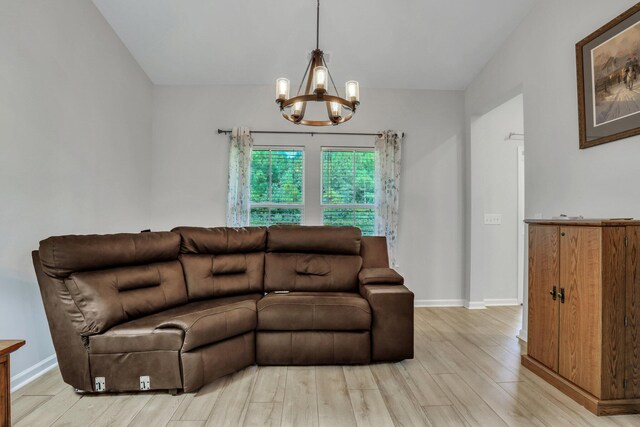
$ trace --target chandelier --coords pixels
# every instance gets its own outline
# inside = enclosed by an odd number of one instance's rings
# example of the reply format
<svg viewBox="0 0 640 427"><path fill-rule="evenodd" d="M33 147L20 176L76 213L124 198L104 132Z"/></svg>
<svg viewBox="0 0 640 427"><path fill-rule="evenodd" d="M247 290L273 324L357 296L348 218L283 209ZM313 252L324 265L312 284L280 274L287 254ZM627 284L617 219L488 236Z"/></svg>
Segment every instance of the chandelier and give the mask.
<svg viewBox="0 0 640 427"><path fill-rule="evenodd" d="M293 123L311 126L329 126L342 124L352 118L359 103L359 83L354 80L345 83L346 98L341 98L325 61L323 51L319 49L319 22L320 4L317 0L316 49L312 51L310 60L295 97L290 98L290 81L286 78L280 78L276 80L276 101L279 105L284 118ZM306 106L308 102L324 102L329 120L313 120L305 119ZM303 94L299 93L306 79L306 88ZM329 91L332 87L334 95Z"/></svg>

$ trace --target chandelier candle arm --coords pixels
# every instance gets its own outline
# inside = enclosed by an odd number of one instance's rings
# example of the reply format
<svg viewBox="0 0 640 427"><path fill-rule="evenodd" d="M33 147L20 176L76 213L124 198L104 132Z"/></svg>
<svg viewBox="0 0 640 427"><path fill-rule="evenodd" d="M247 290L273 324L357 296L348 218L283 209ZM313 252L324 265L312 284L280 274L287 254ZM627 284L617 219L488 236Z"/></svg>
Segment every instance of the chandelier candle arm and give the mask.
<svg viewBox="0 0 640 427"><path fill-rule="evenodd" d="M298 94L290 99L290 81L285 78L276 79L276 101L279 105L283 117L290 122L310 126L328 126L341 124L351 119L355 113L356 109L360 102L359 97L359 85L357 81L351 80L345 84L346 98L342 98L333 83L333 79L325 61L323 51L319 49L319 0L317 4L317 45L300 84L300 89L306 83L304 94ZM305 119L306 106L308 102L325 102L328 120L313 120ZM330 93L331 89L336 92L334 96Z"/></svg>

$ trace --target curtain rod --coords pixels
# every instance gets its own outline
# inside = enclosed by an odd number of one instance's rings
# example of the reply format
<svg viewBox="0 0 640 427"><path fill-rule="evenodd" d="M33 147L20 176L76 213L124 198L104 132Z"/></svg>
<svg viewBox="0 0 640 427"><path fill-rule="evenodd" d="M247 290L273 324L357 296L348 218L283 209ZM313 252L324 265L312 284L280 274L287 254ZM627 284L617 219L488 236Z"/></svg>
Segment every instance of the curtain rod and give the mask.
<svg viewBox="0 0 640 427"><path fill-rule="evenodd" d="M250 133L255 134L301 134L314 136L315 135L334 135L357 136L381 136L383 133L359 133L337 132L322 132L300 131L279 131L257 130L251 130ZM230 134L233 130L228 130L218 129L218 134Z"/></svg>

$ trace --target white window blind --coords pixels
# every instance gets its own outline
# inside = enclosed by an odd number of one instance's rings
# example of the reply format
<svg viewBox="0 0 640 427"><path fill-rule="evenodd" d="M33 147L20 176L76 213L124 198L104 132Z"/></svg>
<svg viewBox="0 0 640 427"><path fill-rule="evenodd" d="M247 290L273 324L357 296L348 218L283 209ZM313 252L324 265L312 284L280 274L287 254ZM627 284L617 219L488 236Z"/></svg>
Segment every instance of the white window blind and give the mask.
<svg viewBox="0 0 640 427"><path fill-rule="evenodd" d="M265 226L277 224L302 224L304 215L304 152L302 148L290 147L282 147L274 148L254 146L251 163L251 198L250 225Z"/></svg>
<svg viewBox="0 0 640 427"><path fill-rule="evenodd" d="M360 227L364 235L373 235L375 223L374 197L375 191L375 154L373 149L351 149L323 148L322 155L322 185L321 204L323 212L323 224L328 225L348 225Z"/></svg>

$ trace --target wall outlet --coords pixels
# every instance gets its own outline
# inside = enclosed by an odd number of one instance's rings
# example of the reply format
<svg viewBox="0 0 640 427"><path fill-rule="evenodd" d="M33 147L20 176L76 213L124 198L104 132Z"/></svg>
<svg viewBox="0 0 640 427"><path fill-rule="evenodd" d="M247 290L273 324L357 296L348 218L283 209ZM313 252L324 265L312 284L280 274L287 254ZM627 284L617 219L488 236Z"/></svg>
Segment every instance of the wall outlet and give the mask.
<svg viewBox="0 0 640 427"><path fill-rule="evenodd" d="M500 214L485 214L484 217L484 224L487 225L501 225L502 223L502 215Z"/></svg>

